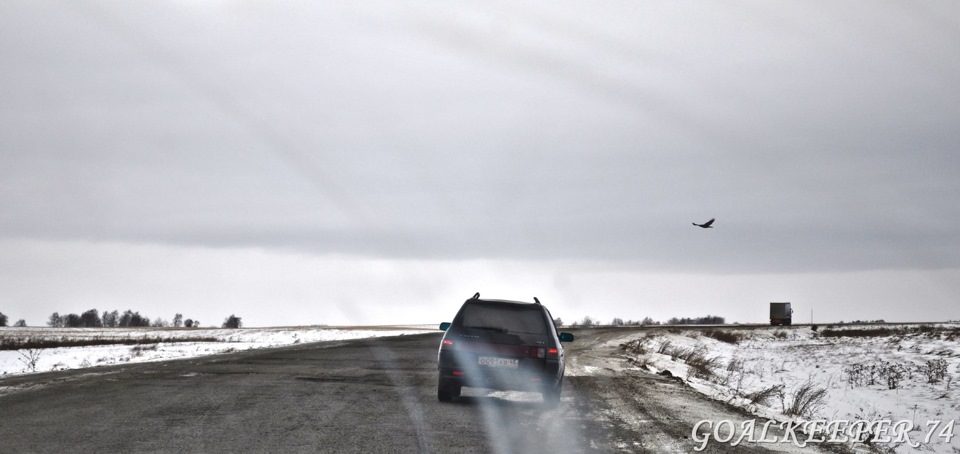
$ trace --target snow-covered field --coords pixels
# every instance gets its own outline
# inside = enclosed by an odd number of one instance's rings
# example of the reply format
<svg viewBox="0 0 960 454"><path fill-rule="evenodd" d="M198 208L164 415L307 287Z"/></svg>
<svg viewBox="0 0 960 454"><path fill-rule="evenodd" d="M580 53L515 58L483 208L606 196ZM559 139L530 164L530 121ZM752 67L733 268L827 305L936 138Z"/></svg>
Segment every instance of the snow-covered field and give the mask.
<svg viewBox="0 0 960 454"><path fill-rule="evenodd" d="M960 323L924 325L826 325L815 331L807 327L670 327L632 332L609 343L608 347L617 347L630 361L620 361L604 354L604 367L616 374L628 369L675 375L708 397L738 406L760 417L780 421L888 421L892 424L909 423L909 444L879 440L872 443L899 453L916 452L960 453L960 433L947 441L946 426L959 433L950 422L960 422ZM115 329L0 328L0 376L189 357L312 342L437 332L435 326L393 326L389 327L314 327L215 329L125 328ZM590 375L597 366L577 366L576 357L568 367L568 375Z"/></svg>
<svg viewBox="0 0 960 454"><path fill-rule="evenodd" d="M166 360L313 342L417 334L437 331L434 326L385 326L381 327L303 327L215 329L125 328L0 328L0 376L83 368L117 364Z"/></svg>
<svg viewBox="0 0 960 454"><path fill-rule="evenodd" d="M949 423L960 419L960 323L928 325L854 326L848 325L822 326L815 332L809 327L719 328L711 335L711 329L662 329L638 334L622 346L632 365L652 372L680 377L701 393L746 409L760 417L784 421L889 421L908 430L908 443L873 443L899 452L960 452L960 429ZM958 434L948 442L945 430L953 430Z"/></svg>

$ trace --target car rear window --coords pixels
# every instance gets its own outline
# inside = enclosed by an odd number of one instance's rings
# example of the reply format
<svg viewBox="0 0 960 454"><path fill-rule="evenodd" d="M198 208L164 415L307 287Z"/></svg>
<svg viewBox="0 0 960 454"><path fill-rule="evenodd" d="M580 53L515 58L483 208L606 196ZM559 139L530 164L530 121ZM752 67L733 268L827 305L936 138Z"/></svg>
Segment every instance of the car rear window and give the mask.
<svg viewBox="0 0 960 454"><path fill-rule="evenodd" d="M472 303L465 306L462 313L461 325L466 328L483 328L495 330L504 330L515 333L539 334L543 335L548 333L544 317L540 308L534 305L529 306L506 304L494 304Z"/></svg>

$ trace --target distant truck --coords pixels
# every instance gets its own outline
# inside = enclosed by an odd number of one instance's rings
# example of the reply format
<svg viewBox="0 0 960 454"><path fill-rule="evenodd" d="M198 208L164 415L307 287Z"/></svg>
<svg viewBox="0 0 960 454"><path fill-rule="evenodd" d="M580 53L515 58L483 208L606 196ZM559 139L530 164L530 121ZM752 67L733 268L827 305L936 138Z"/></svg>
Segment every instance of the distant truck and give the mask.
<svg viewBox="0 0 960 454"><path fill-rule="evenodd" d="M788 326L792 324L792 315L793 311L790 302L770 302L770 325L781 325Z"/></svg>

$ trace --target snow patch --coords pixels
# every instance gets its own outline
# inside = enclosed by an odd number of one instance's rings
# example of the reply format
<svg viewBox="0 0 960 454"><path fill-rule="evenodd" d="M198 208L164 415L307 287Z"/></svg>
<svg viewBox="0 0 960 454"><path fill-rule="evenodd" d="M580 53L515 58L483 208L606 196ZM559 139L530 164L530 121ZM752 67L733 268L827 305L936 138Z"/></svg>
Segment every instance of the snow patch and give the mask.
<svg viewBox="0 0 960 454"><path fill-rule="evenodd" d="M0 377L119 364L160 361L306 343L416 334L436 331L436 327L399 326L348 328L312 327L217 329L111 328L0 328L0 343L10 345L24 342L45 343L58 342L68 344L82 342L104 344L72 347L28 348L16 350L0 350Z"/></svg>
<svg viewBox="0 0 960 454"><path fill-rule="evenodd" d="M725 342L706 335L710 329L668 329L635 334L626 340L628 360L622 363L620 370L639 368L662 374L666 371L681 378L695 390L709 397L741 407L761 417L782 421L837 420L875 420L911 421L916 429L911 434L911 441L923 441L928 421L960 421L960 324L938 324L934 325L897 326L891 334L874 336L829 337L805 327L745 329L721 328L726 333L741 339L738 343ZM809 391L823 390L821 399L813 403L799 415L786 415L805 385ZM954 453L960 451L960 427L956 427L957 436L949 443L939 440L923 443L921 449L930 452ZM880 379L879 370L897 365L906 373L895 383ZM946 376L932 383L921 370L932 364L945 366ZM867 378L855 383L853 377L854 367L864 367ZM890 444L890 448L899 453L915 452L910 446ZM941 334L931 335L930 330L940 330Z"/></svg>

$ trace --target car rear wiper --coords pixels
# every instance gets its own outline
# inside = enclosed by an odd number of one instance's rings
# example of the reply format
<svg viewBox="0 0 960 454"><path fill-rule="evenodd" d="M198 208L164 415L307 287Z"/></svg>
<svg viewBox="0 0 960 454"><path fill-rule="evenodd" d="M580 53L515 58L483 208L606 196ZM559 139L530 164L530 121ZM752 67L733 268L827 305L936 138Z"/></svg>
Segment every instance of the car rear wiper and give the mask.
<svg viewBox="0 0 960 454"><path fill-rule="evenodd" d="M464 326L464 328L471 329L485 330L503 333L507 333L509 331L506 329L497 327L477 326Z"/></svg>

